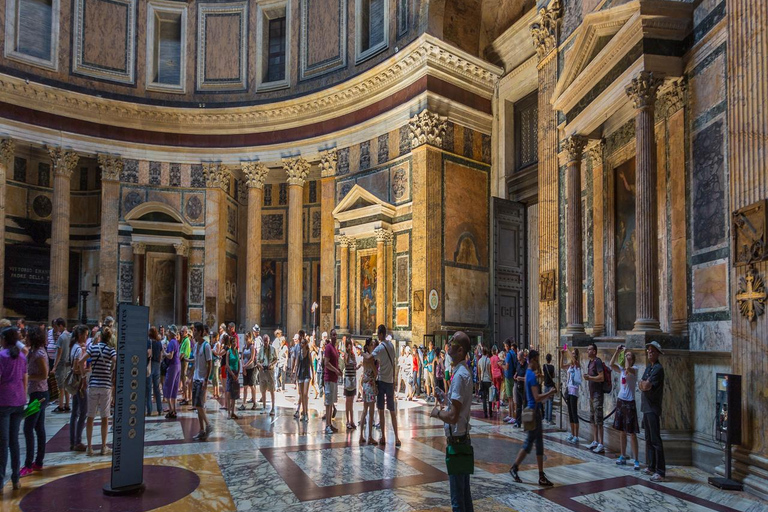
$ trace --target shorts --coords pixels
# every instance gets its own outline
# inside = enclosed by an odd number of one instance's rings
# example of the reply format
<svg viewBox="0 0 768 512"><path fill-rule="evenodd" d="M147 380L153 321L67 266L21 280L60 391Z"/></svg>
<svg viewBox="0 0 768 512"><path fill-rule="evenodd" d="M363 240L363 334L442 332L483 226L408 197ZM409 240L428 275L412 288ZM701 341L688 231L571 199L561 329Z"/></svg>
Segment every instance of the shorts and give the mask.
<svg viewBox="0 0 768 512"><path fill-rule="evenodd" d="M228 377L226 384L226 390L229 395L229 397L236 400L240 398L240 386L238 380Z"/></svg>
<svg viewBox="0 0 768 512"><path fill-rule="evenodd" d="M200 380L194 380L193 384L192 397L192 407L204 407L206 400L206 392L203 386L204 382Z"/></svg>
<svg viewBox="0 0 768 512"><path fill-rule="evenodd" d="M87 411L87 418L97 418L97 410L101 411L100 418L108 418L110 414L111 400L112 391L111 388L90 387L87 394L88 398Z"/></svg>
<svg viewBox="0 0 768 512"><path fill-rule="evenodd" d="M259 385L263 393L264 392L275 392L275 382L274 375L272 371L267 369L259 372Z"/></svg>
<svg viewBox="0 0 768 512"><path fill-rule="evenodd" d="M535 412L536 429L526 432L526 438L522 447L522 448L526 453L530 454L535 444L536 456L543 456L544 452L543 441L543 432L540 413L537 409Z"/></svg>
<svg viewBox="0 0 768 512"><path fill-rule="evenodd" d="M617 430L622 431L628 434L634 434L639 432L639 426L635 401L625 401L618 398L616 408L616 415L614 419L613 428Z"/></svg>
<svg viewBox="0 0 768 512"><path fill-rule="evenodd" d="M393 383L381 382L383 381L377 381L378 392L376 401L378 410L384 410L386 400L386 409L392 412L395 412L394 387Z"/></svg>
<svg viewBox="0 0 768 512"><path fill-rule="evenodd" d="M596 394L590 397L590 419L592 424L600 426L604 424L604 397L602 393Z"/></svg>
<svg viewBox="0 0 768 512"><path fill-rule="evenodd" d="M338 382L324 382L324 405L329 406L333 405L337 402L338 394Z"/></svg>
<svg viewBox="0 0 768 512"><path fill-rule="evenodd" d="M298 379L297 382L299 384L308 384L312 381L311 380L310 378L306 378L302 379Z"/></svg>
<svg viewBox="0 0 768 512"><path fill-rule="evenodd" d="M243 386L255 386L255 368L249 368L244 370L243 379Z"/></svg>
<svg viewBox="0 0 768 512"><path fill-rule="evenodd" d="M64 386L68 370L66 371L57 369L56 373L55 374L55 378L57 385L58 389L64 391Z"/></svg>
<svg viewBox="0 0 768 512"><path fill-rule="evenodd" d="M425 385L429 387L434 388L435 384L435 377L433 372L429 371L425 373Z"/></svg>
<svg viewBox="0 0 768 512"><path fill-rule="evenodd" d="M515 386L514 385L515 382L514 379L506 378L504 379L505 385L505 396L509 399L507 400L512 400L514 396L515 391L514 390Z"/></svg>
<svg viewBox="0 0 768 512"><path fill-rule="evenodd" d="M345 388L344 391L344 396L347 397L355 397L357 394L357 390L355 389L350 390Z"/></svg>

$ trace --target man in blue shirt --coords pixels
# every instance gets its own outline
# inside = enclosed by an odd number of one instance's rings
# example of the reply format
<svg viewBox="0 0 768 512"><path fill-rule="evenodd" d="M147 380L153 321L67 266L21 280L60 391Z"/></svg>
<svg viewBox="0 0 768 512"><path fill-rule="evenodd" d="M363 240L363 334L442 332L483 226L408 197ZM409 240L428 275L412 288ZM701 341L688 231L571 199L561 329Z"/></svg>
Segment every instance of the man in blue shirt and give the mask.
<svg viewBox="0 0 768 512"><path fill-rule="evenodd" d="M506 351L506 356L504 364L503 362L505 385L505 392L507 399L509 412L508 416L503 419L504 423L512 424L516 423L515 417L514 400L514 378L517 371L517 348L510 337L504 343Z"/></svg>
<svg viewBox="0 0 768 512"><path fill-rule="evenodd" d="M434 348L434 342L430 341L428 345L428 351L426 359L426 363L424 366L425 384L425 388L427 395L427 401L429 402L434 400L435 377L434 370L434 363L436 355Z"/></svg>

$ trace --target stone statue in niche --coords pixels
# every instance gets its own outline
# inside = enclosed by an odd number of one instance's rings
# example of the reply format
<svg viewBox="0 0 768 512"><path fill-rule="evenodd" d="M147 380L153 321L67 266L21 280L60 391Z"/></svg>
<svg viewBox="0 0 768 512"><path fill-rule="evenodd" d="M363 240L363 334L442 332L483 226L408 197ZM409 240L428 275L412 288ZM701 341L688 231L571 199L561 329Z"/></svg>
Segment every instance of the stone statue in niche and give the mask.
<svg viewBox="0 0 768 512"><path fill-rule="evenodd" d="M735 211L733 215L733 226L734 266L740 266L747 265L751 263L768 259L768 247L766 247L766 226L768 222L767 201L763 200Z"/></svg>
<svg viewBox="0 0 768 512"><path fill-rule="evenodd" d="M763 277L757 271L754 265L750 265L745 276L740 277L737 291L736 298L741 314L751 322L755 321L757 317L764 314L767 295Z"/></svg>

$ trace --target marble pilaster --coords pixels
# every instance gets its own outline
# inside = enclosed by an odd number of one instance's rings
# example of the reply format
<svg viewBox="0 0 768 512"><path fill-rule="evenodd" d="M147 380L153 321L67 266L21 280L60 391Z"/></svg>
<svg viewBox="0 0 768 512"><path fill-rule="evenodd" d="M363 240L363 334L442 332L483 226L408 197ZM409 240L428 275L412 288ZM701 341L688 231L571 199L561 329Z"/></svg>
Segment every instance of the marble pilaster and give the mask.
<svg viewBox="0 0 768 512"><path fill-rule="evenodd" d="M52 224L50 264L49 308L48 319L67 318L68 300L70 236L70 223L71 203L70 199L71 177L79 158L76 153L57 147L47 147L52 162L53 180Z"/></svg>
<svg viewBox="0 0 768 512"><path fill-rule="evenodd" d="M335 268L336 254L334 242L334 221L332 212L336 204L336 190L335 177L337 166L337 153L335 148L321 154L320 166L321 170L321 180L320 184L321 206L320 271L320 330L328 332L338 323L335 317Z"/></svg>
<svg viewBox="0 0 768 512"><path fill-rule="evenodd" d="M224 320L224 290L226 275L226 211L227 207L225 194L230 178L229 170L220 163L204 163L204 173L206 182L205 237L206 241L204 277L204 291L205 299L203 319L210 325L214 325Z"/></svg>
<svg viewBox="0 0 768 512"><path fill-rule="evenodd" d="M288 269L287 304L287 328L289 335L297 332L302 328L303 276L303 228L302 224L303 190L311 165L303 158L299 157L291 159L283 159L283 166L287 175L288 187Z"/></svg>
<svg viewBox="0 0 768 512"><path fill-rule="evenodd" d="M391 231L383 229L375 229L377 256L376 304L376 321L377 325L386 325L386 307L388 291L387 286L387 266L386 262L387 258L385 246L386 242L391 238Z"/></svg>
<svg viewBox="0 0 768 512"><path fill-rule="evenodd" d="M356 315L356 304L357 297L356 293L357 269L357 240L353 239L348 239L348 272L347 276L348 282L348 320L350 332L357 332L358 326Z"/></svg>
<svg viewBox="0 0 768 512"><path fill-rule="evenodd" d="M118 274L118 235L120 192L120 177L123 167L123 161L121 157L112 155L100 154L98 159L101 175L101 215L99 261L99 270L100 282L98 303L100 307L100 319L109 316L116 317L116 305Z"/></svg>
<svg viewBox="0 0 768 512"><path fill-rule="evenodd" d="M551 103L557 80L558 65L557 58L557 43L562 10L559 1L555 0L548 8L540 10L538 19L530 26L533 43L536 49L538 58L538 141L539 255L539 272L541 277L548 272L555 271L555 282L558 283L559 263L559 165L557 151L559 139L558 130L558 116ZM555 353L559 338L559 309L558 298L554 300L540 303L539 314L539 343L542 351Z"/></svg>
<svg viewBox="0 0 768 512"><path fill-rule="evenodd" d="M145 305L144 295L144 287L146 271L146 244L142 242L132 242L133 258L133 292L132 303L138 305Z"/></svg>
<svg viewBox="0 0 768 512"><path fill-rule="evenodd" d="M339 236L338 241L341 253L340 260L340 280L339 315L338 322L340 330L344 331L349 328L349 306L348 302L349 278L349 239L345 236Z"/></svg>
<svg viewBox="0 0 768 512"><path fill-rule="evenodd" d="M247 223L248 235L246 245L246 324L249 327L261 321L261 278L262 256L262 224L263 186L269 172L268 167L262 162L242 162L241 166L245 177L245 182L248 189Z"/></svg>
<svg viewBox="0 0 768 512"><path fill-rule="evenodd" d="M5 253L5 229L6 199L7 189L6 182L9 169L12 169L15 146L15 142L11 139L4 139L0 144L0 316L4 316L4 287Z"/></svg>
<svg viewBox="0 0 768 512"><path fill-rule="evenodd" d="M583 237L582 233L581 178L581 170L582 154L587 142L586 137L575 135L568 138L564 143L564 147L567 157L567 178L568 182L567 201L567 276L566 335L573 335L585 334L583 323L583 252L582 247Z"/></svg>
<svg viewBox="0 0 768 512"><path fill-rule="evenodd" d="M594 317L593 336L597 337L605 335L605 291L604 284L605 280L604 269L604 211L603 152L604 144L602 140L588 149L588 153L592 163L593 187L593 228L594 232L593 241L594 273Z"/></svg>
<svg viewBox="0 0 768 512"><path fill-rule="evenodd" d="M185 325L187 322L187 288L186 284L188 281L188 263L189 247L186 242L173 244L176 254L175 263L175 295L174 299L175 321L177 325Z"/></svg>
<svg viewBox="0 0 768 512"><path fill-rule="evenodd" d="M627 86L626 91L635 108L636 146L636 202L635 206L637 251L636 260L636 318L633 330L634 334L655 333L660 332L658 309L657 235L656 188L656 156L654 126L654 111L656 94L661 81L650 72L643 71Z"/></svg>

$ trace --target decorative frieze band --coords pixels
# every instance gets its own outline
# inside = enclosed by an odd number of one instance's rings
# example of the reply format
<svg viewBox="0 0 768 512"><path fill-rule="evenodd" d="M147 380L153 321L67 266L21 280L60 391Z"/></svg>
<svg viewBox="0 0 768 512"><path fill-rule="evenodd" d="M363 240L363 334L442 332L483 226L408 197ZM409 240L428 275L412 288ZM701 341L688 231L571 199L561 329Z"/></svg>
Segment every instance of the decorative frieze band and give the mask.
<svg viewBox="0 0 768 512"><path fill-rule="evenodd" d="M539 14L539 20L531 24L530 30L539 60L541 60L557 47L558 29L562 13L562 9L559 0L554 0L549 7L540 9Z"/></svg>
<svg viewBox="0 0 768 512"><path fill-rule="evenodd" d="M101 177L102 181L119 181L123 168L123 160L120 156L105 154L98 154L98 160L101 171Z"/></svg>
<svg viewBox="0 0 768 512"><path fill-rule="evenodd" d="M422 145L426 144L438 147L442 147L442 138L447 128L447 118L439 115L428 110L423 110L422 112L412 117L409 122L409 130L411 149L414 149Z"/></svg>
<svg viewBox="0 0 768 512"><path fill-rule="evenodd" d="M79 159L79 157L75 152L66 150L59 147L47 147L52 164L54 176L60 176L70 179Z"/></svg>
<svg viewBox="0 0 768 512"><path fill-rule="evenodd" d="M633 78L630 84L626 88L626 92L636 109L654 108L656 97L659 86L663 83L663 80L655 76L653 72L641 71L637 77Z"/></svg>
<svg viewBox="0 0 768 512"><path fill-rule="evenodd" d="M283 159L283 166L286 172L288 178L287 181L289 185L294 185L303 186L309 173L310 165L307 160L301 157L296 157L298 158Z"/></svg>
<svg viewBox="0 0 768 512"><path fill-rule="evenodd" d="M332 177L336 175L337 167L337 148L333 148L328 150L321 153L320 167L321 169L321 177Z"/></svg>
<svg viewBox="0 0 768 512"><path fill-rule="evenodd" d="M269 168L263 162L255 161L245 161L240 163L245 179L245 183L248 188L262 188L269 173Z"/></svg>

